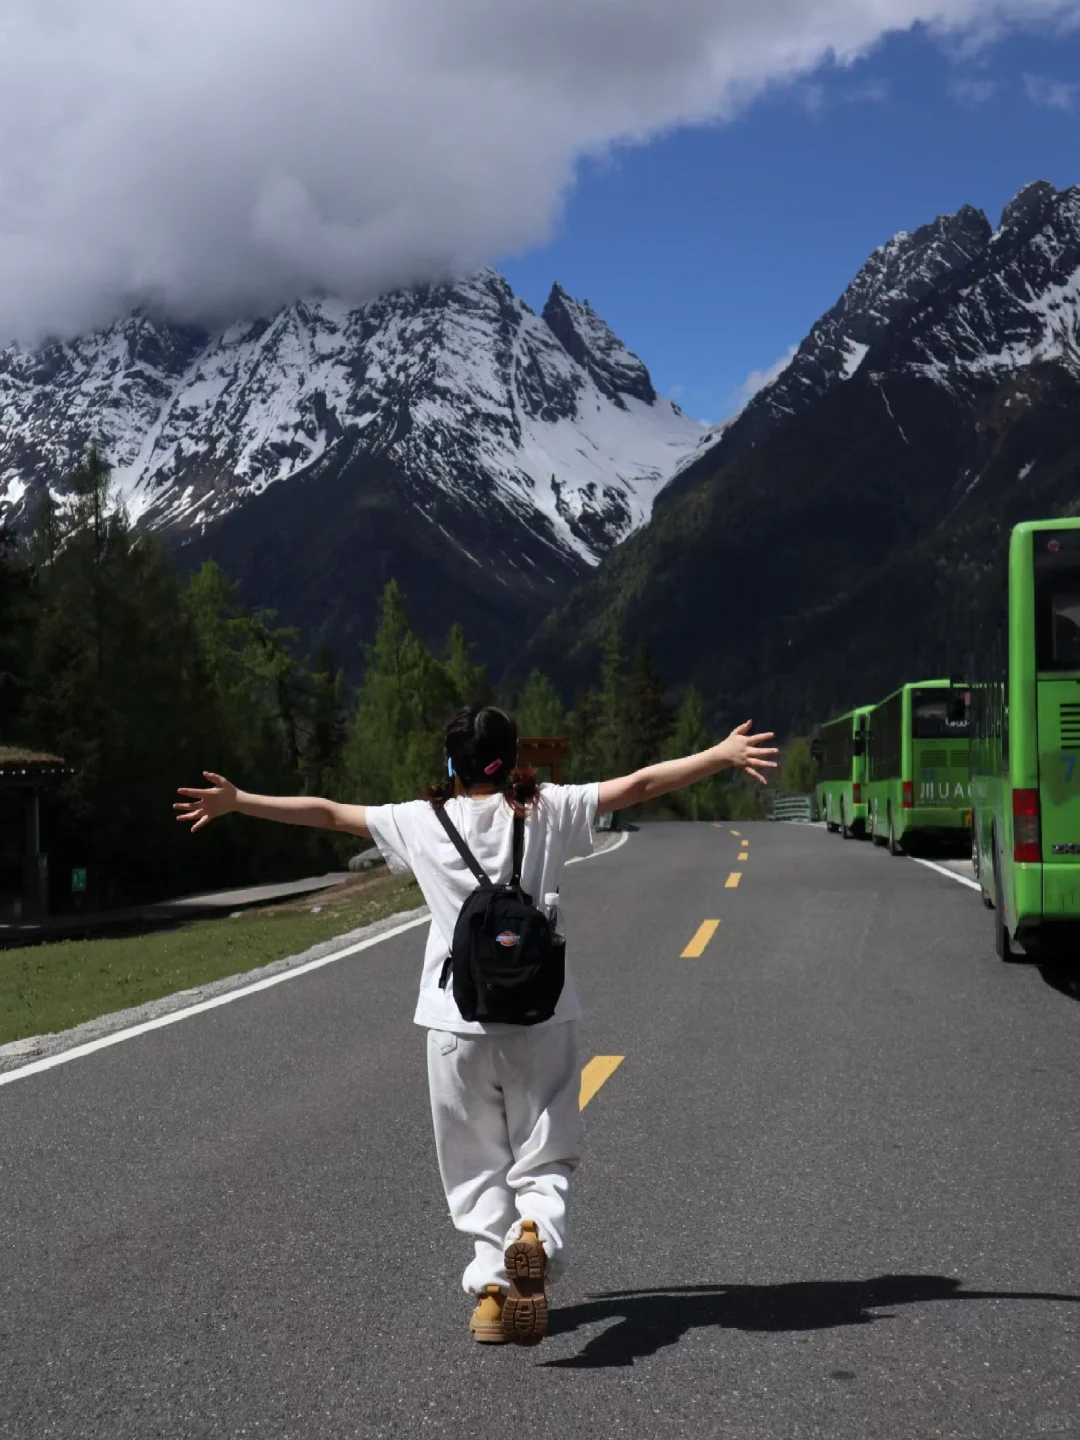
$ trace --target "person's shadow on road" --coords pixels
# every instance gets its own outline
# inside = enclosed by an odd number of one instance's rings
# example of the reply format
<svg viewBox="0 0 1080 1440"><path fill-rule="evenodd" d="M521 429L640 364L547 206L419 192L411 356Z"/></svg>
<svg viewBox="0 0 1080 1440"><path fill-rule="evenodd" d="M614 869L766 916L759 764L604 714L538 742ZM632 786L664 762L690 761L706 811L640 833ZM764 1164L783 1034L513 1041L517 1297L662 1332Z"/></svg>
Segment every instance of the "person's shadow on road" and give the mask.
<svg viewBox="0 0 1080 1440"><path fill-rule="evenodd" d="M1080 1303L1080 1296L1046 1293L964 1290L960 1281L950 1277L893 1275L860 1281L815 1281L765 1285L687 1286L661 1290L610 1292L551 1313L549 1332L552 1336L570 1334L591 1324L616 1319L620 1322L591 1338L577 1355L545 1362L548 1368L597 1368L627 1366L674 1344L693 1329L709 1327L755 1331L798 1331L871 1324L889 1318L892 1307L936 1301L1007 1299Z"/></svg>

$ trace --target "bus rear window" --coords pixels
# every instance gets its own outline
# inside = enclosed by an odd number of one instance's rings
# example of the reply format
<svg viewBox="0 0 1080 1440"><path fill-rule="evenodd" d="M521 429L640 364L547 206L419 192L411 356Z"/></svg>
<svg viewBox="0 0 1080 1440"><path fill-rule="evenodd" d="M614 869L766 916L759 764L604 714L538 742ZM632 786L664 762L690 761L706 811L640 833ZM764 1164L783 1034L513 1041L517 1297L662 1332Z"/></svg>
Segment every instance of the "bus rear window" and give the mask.
<svg viewBox="0 0 1080 1440"><path fill-rule="evenodd" d="M912 734L915 739L967 738L970 733L971 695L968 689L915 690L912 694Z"/></svg>
<svg viewBox="0 0 1080 1440"><path fill-rule="evenodd" d="M1035 531L1033 541L1037 667L1040 671L1080 671L1080 528Z"/></svg>
<svg viewBox="0 0 1080 1440"><path fill-rule="evenodd" d="M1071 670L1080 669L1080 584L1074 584L1066 588L1052 587L1048 597L1050 628L1050 661L1053 668Z"/></svg>

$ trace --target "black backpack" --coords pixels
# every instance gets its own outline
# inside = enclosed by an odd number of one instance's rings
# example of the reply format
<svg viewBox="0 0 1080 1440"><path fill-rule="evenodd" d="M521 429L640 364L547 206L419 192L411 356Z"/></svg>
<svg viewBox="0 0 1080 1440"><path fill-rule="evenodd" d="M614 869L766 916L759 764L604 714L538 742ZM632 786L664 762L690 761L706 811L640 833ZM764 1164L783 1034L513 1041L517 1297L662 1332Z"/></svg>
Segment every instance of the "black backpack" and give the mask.
<svg viewBox="0 0 1080 1440"><path fill-rule="evenodd" d="M445 989L452 974L454 999L464 1020L471 1021L529 1026L552 1018L565 981L565 943L520 884L524 844L524 818L516 815L513 824L513 869L509 884L494 886L441 806L435 810L448 836L480 884L463 904L456 924L451 952L443 968L439 987Z"/></svg>

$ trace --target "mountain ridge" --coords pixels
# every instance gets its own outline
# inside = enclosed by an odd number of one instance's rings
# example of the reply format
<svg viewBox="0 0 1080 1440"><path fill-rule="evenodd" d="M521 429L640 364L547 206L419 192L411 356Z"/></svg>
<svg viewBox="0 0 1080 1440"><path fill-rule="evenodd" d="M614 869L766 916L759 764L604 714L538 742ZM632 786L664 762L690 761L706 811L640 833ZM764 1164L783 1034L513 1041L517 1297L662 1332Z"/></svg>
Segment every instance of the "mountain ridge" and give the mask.
<svg viewBox="0 0 1080 1440"><path fill-rule="evenodd" d="M865 348L846 372L840 362L851 327L838 326L853 288L813 328L799 350L819 371L779 375L704 453L699 452L664 491L648 524L617 547L549 615L522 661L555 671L567 696L591 673L606 629L618 623L629 640L647 640L674 685L697 684L717 725L753 712L777 729L807 728L833 710L875 699L922 668L960 672L994 588L1008 528L1022 519L1059 512L1080 500L1080 307L1080 186L1063 191L1035 181L1006 206L997 230L972 206L902 240L893 254L925 249L902 286L889 286L890 314L873 288ZM888 246L879 248L855 278L885 274Z"/></svg>

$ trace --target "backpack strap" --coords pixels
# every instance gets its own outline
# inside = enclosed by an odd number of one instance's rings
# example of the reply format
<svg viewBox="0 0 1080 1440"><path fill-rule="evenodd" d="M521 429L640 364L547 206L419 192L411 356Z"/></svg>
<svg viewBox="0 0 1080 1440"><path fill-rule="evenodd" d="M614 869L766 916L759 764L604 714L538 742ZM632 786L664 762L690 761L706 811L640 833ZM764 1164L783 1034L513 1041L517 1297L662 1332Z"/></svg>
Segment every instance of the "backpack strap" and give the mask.
<svg viewBox="0 0 1080 1440"><path fill-rule="evenodd" d="M435 812L448 836L469 869L483 888L492 889L492 883L474 856L463 838L446 813L444 805L435 807Z"/></svg>
<svg viewBox="0 0 1080 1440"><path fill-rule="evenodd" d="M520 886L524 844L524 817L520 815L515 815L513 823L513 867L510 885L516 887Z"/></svg>

